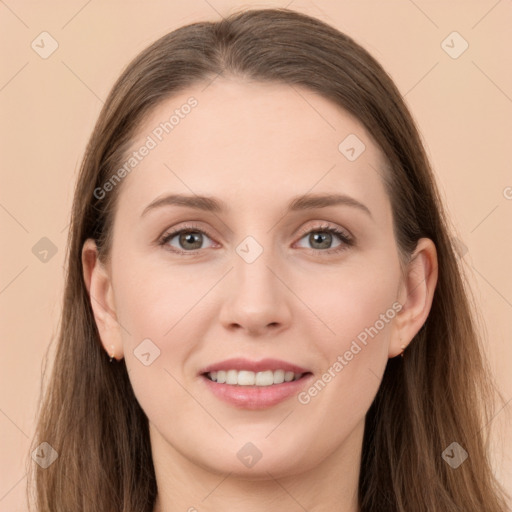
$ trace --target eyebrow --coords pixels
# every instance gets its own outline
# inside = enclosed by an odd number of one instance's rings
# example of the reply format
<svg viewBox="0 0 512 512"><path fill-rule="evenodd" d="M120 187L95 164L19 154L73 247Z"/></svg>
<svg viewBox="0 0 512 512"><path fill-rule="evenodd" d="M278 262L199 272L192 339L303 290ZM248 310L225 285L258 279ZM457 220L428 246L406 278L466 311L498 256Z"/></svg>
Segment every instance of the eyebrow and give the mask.
<svg viewBox="0 0 512 512"><path fill-rule="evenodd" d="M356 208L364 212L373 219L372 214L368 207L356 199L344 194L306 194L293 198L287 205L286 211L300 211L310 209L316 209L339 205L344 205ZM156 199L147 206L142 213L141 217L145 216L149 211L166 206L181 206L216 213L222 213L228 210L227 204L219 199L209 196L175 194L171 194Z"/></svg>

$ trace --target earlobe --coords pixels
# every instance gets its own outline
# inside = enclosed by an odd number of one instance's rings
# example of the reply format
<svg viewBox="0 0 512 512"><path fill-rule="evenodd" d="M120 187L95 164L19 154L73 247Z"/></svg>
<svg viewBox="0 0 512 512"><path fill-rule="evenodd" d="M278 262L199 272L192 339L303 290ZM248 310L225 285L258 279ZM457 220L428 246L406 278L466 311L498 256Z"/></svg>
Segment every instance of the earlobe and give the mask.
<svg viewBox="0 0 512 512"><path fill-rule="evenodd" d="M408 265L405 278L399 293L399 301L403 307L395 318L395 335L390 343L388 357L391 358L401 354L424 324L430 312L438 276L437 250L433 241L427 238L423 238L419 241Z"/></svg>
<svg viewBox="0 0 512 512"><path fill-rule="evenodd" d="M109 356L117 359L121 359L123 353L121 335L119 325L117 321L112 285L109 271L98 258L98 252L95 242L91 239L87 239L84 243L82 250L82 261L84 281L87 289L91 306L102 344Z"/></svg>

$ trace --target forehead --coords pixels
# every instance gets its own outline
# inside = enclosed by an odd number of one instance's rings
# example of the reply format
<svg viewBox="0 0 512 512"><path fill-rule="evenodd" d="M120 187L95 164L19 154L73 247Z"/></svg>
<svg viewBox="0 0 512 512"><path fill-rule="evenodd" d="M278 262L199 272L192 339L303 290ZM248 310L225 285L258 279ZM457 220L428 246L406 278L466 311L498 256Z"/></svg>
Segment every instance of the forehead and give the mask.
<svg viewBox="0 0 512 512"><path fill-rule="evenodd" d="M136 163L124 180L120 202L127 201L141 213L146 204L164 193L183 193L226 197L235 210L249 206L249 199L262 206L262 201L283 203L293 196L307 193L336 192L367 198L371 201L382 201L384 192L382 180L384 157L370 135L357 119L329 100L307 89L280 83L249 82L235 79L217 78L213 82L198 84L163 101L155 107L139 128L127 156L145 146L151 147Z"/></svg>

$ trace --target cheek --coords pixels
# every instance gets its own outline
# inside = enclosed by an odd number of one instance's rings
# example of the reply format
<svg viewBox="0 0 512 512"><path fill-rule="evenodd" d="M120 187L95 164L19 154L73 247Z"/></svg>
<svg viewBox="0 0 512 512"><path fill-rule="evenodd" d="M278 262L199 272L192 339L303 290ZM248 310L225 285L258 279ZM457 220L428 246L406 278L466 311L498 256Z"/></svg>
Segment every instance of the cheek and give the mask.
<svg viewBox="0 0 512 512"><path fill-rule="evenodd" d="M315 349L323 366L316 369L316 379L298 395L299 410L297 416L301 418L302 426L311 436L315 435L315 442L304 456L307 460L327 456L332 453L333 447L344 442L364 419L377 393L388 359L387 355L392 323L396 313L392 306L395 300L396 276L382 274L382 268L368 266L374 271L355 271L339 274L344 278L337 287L325 282L327 292L321 298L317 287L315 294L310 297L317 306L324 305L319 314L331 330L322 325L317 326L314 334L308 333L315 342ZM322 436L316 435L321 430Z"/></svg>
<svg viewBox="0 0 512 512"><path fill-rule="evenodd" d="M376 261L363 267L350 269L319 283L310 294L311 303L324 323L317 328L311 339L317 340L316 347L322 355L323 367L318 371L321 382L304 397L304 401L324 393L330 395L326 402L339 407L338 411L350 407L354 412L359 406L365 413L377 390L388 359L388 349L391 339L393 323L399 307L396 297L397 284L399 276L398 267L379 265ZM333 285L336 279L339 284Z"/></svg>
<svg viewBox="0 0 512 512"><path fill-rule="evenodd" d="M317 368L316 379L297 397L299 403L310 413L304 415L305 420L312 432L321 426L325 438L316 449L328 451L333 440L340 442L357 424L363 420L377 393L388 359L388 352L392 323L396 313L392 306L394 302L394 296L390 291L395 289L386 282L370 287L342 287L336 292L332 292L327 303L332 305L328 312L324 310L329 326L334 332L323 330L323 335L316 334L316 350L321 353L322 368Z"/></svg>
<svg viewBox="0 0 512 512"><path fill-rule="evenodd" d="M179 403L181 397L179 384L173 377L182 382L182 375L191 353L198 349L193 340L200 340L202 328L199 300L207 290L207 282L200 279L193 281L187 278L187 273L179 270L152 266L149 261L125 258L117 261L115 280L115 302L123 340L124 357L136 396L145 409L156 409L168 401L169 405ZM154 393L159 389L163 393Z"/></svg>
<svg viewBox="0 0 512 512"><path fill-rule="evenodd" d="M185 389L189 386L183 375L192 355L197 348L197 340L201 340L204 327L201 320L199 300L208 289L204 279L188 280L188 273L176 268L172 269L157 268L146 261L133 259L124 259L117 265L116 306L119 320L124 327L121 331L125 361L136 398L148 417L152 420L165 416L175 409L186 416L196 413L193 402Z"/></svg>
<svg viewBox="0 0 512 512"><path fill-rule="evenodd" d="M387 336L391 322L396 315L393 305L396 300L397 283L399 278L398 267L394 270L393 265L387 265L366 261L350 267L340 267L339 272L332 272L323 277L319 276L309 283L308 303L313 311L325 322L324 335L319 338L327 347L335 347L339 350L345 347L348 351L351 341L358 338L363 344L366 339L382 339ZM367 331L371 331L372 337Z"/></svg>
<svg viewBox="0 0 512 512"><path fill-rule="evenodd" d="M125 324L135 343L140 336L154 338L161 342L172 337L173 331L178 329L182 322L186 323L189 319L188 314L194 314L194 306L207 290L207 283L203 277L198 277L198 272L192 270L193 266L184 267L159 265L154 265L150 260L131 258L126 258L118 263L115 287L116 293L116 309L120 318Z"/></svg>

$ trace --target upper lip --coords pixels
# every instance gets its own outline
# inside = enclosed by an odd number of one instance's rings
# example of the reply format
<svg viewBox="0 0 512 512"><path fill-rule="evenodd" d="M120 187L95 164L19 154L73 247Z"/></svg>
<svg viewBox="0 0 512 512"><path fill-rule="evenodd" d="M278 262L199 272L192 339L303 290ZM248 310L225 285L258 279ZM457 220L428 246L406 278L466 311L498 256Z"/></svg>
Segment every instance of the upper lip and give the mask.
<svg viewBox="0 0 512 512"><path fill-rule="evenodd" d="M271 370L273 371L281 369L285 371L291 371L297 374L307 373L310 371L297 365L281 360L268 358L257 361L254 361L243 358L233 358L214 363L202 369L199 373L202 374L208 373L214 371L225 370L246 370L256 372Z"/></svg>

